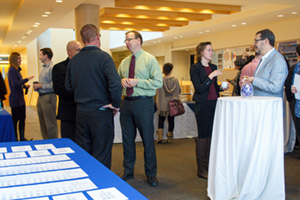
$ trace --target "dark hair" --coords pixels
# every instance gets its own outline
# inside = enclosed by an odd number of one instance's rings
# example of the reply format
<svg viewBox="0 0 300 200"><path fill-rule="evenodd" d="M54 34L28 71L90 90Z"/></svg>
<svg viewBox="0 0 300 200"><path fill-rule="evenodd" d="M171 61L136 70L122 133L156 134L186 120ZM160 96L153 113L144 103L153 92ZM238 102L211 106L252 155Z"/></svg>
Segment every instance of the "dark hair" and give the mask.
<svg viewBox="0 0 300 200"><path fill-rule="evenodd" d="M251 56L247 56L247 60L246 64L250 63L255 57L254 55L249 55Z"/></svg>
<svg viewBox="0 0 300 200"><path fill-rule="evenodd" d="M21 55L17 52L12 52L9 57L9 61L10 65L17 69L18 71L19 67L18 62L17 63L18 57Z"/></svg>
<svg viewBox="0 0 300 200"><path fill-rule="evenodd" d="M211 45L211 42L209 41L205 42L201 42L196 48L196 53L197 61L200 61L202 56L203 55L201 55L204 50L205 49L207 45Z"/></svg>
<svg viewBox="0 0 300 200"><path fill-rule="evenodd" d="M130 33L134 33L135 37L135 39L136 39L140 38L141 44L142 46L143 42L142 35L137 31L129 31L124 34L126 35Z"/></svg>
<svg viewBox="0 0 300 200"><path fill-rule="evenodd" d="M53 52L52 52L51 48L43 48L39 50L41 51L43 55L47 55L50 60L51 60L53 56Z"/></svg>
<svg viewBox="0 0 300 200"><path fill-rule="evenodd" d="M234 63L235 65L239 67L240 71L246 64L246 60L242 58L237 58Z"/></svg>
<svg viewBox="0 0 300 200"><path fill-rule="evenodd" d="M167 75L171 72L173 68L173 64L169 63L165 63L163 66L163 72L166 76Z"/></svg>
<svg viewBox="0 0 300 200"><path fill-rule="evenodd" d="M273 32L272 31L268 29L264 29L264 30L259 31L255 34L258 35L256 34L261 34L261 39L268 39L271 46L274 47L275 40L275 36Z"/></svg>
<svg viewBox="0 0 300 200"><path fill-rule="evenodd" d="M99 34L98 28L95 25L91 24L87 24L83 26L80 32L82 41L84 44L89 43L95 41L97 34Z"/></svg>
<svg viewBox="0 0 300 200"><path fill-rule="evenodd" d="M296 51L299 56L300 56L300 44L298 44L296 48Z"/></svg>

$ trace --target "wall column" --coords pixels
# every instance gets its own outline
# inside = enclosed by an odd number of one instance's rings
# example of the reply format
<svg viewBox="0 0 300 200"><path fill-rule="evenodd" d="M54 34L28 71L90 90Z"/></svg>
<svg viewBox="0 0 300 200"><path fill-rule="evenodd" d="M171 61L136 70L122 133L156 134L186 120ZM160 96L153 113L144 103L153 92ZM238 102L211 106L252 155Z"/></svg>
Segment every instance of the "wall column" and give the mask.
<svg viewBox="0 0 300 200"><path fill-rule="evenodd" d="M94 24L98 29L99 31L100 22L99 11L100 7L98 5L86 4L80 4L75 10L75 30L76 40L81 42L81 38L80 33L81 28L86 24Z"/></svg>

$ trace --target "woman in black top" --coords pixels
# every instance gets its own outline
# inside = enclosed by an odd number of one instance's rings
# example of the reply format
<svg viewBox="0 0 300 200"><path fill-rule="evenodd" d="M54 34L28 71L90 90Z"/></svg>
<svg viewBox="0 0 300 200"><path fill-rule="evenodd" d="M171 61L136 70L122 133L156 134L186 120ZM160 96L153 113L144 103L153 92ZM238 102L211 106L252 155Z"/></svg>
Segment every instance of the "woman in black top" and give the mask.
<svg viewBox="0 0 300 200"><path fill-rule="evenodd" d="M208 175L208 163L213 123L214 115L217 99L219 96L219 91L227 90L230 87L222 88L217 84L217 76L223 73L218 70L216 65L209 63L212 59L213 51L211 44L211 42L204 42L199 44L196 48L197 56L197 62L191 66L190 71L191 80L193 84L195 91L192 100L196 102L195 109L195 114L197 123L198 131L198 136L195 140L196 146L196 152L198 171L197 169L197 174L199 177L207 179Z"/></svg>

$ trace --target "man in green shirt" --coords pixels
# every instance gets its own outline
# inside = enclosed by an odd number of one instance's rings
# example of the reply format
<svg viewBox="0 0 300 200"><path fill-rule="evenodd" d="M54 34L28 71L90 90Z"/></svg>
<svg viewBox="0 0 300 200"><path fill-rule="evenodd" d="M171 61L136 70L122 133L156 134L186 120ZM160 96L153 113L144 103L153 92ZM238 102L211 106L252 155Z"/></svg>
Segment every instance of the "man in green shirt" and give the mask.
<svg viewBox="0 0 300 200"><path fill-rule="evenodd" d="M155 146L153 137L154 131L154 126L153 122L154 114L154 106L153 97L156 93L156 89L161 88L162 86L162 74L158 63L154 56L142 50L142 46L143 40L141 34L136 31L130 31L126 33L125 43L127 47L132 54L124 59L119 66L119 74L122 80L123 91L122 94L124 98L121 104L121 110L120 119L122 131L123 146L124 160L123 164L124 168L124 172L122 179L126 181L134 177L135 151L135 147L136 129L138 129L143 141L144 149L145 171L150 186L154 187L158 185L158 181L156 178L157 170Z"/></svg>

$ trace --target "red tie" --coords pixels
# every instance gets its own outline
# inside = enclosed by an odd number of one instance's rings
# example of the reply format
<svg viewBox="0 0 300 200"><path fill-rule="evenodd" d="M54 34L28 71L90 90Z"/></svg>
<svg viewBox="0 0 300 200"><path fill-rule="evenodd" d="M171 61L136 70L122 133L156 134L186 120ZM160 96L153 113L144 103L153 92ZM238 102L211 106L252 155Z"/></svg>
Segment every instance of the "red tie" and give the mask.
<svg viewBox="0 0 300 200"><path fill-rule="evenodd" d="M129 70L129 74L128 78L134 78L135 66L135 56L133 55L131 60ZM127 88L126 93L127 96L131 96L133 93L133 88Z"/></svg>

